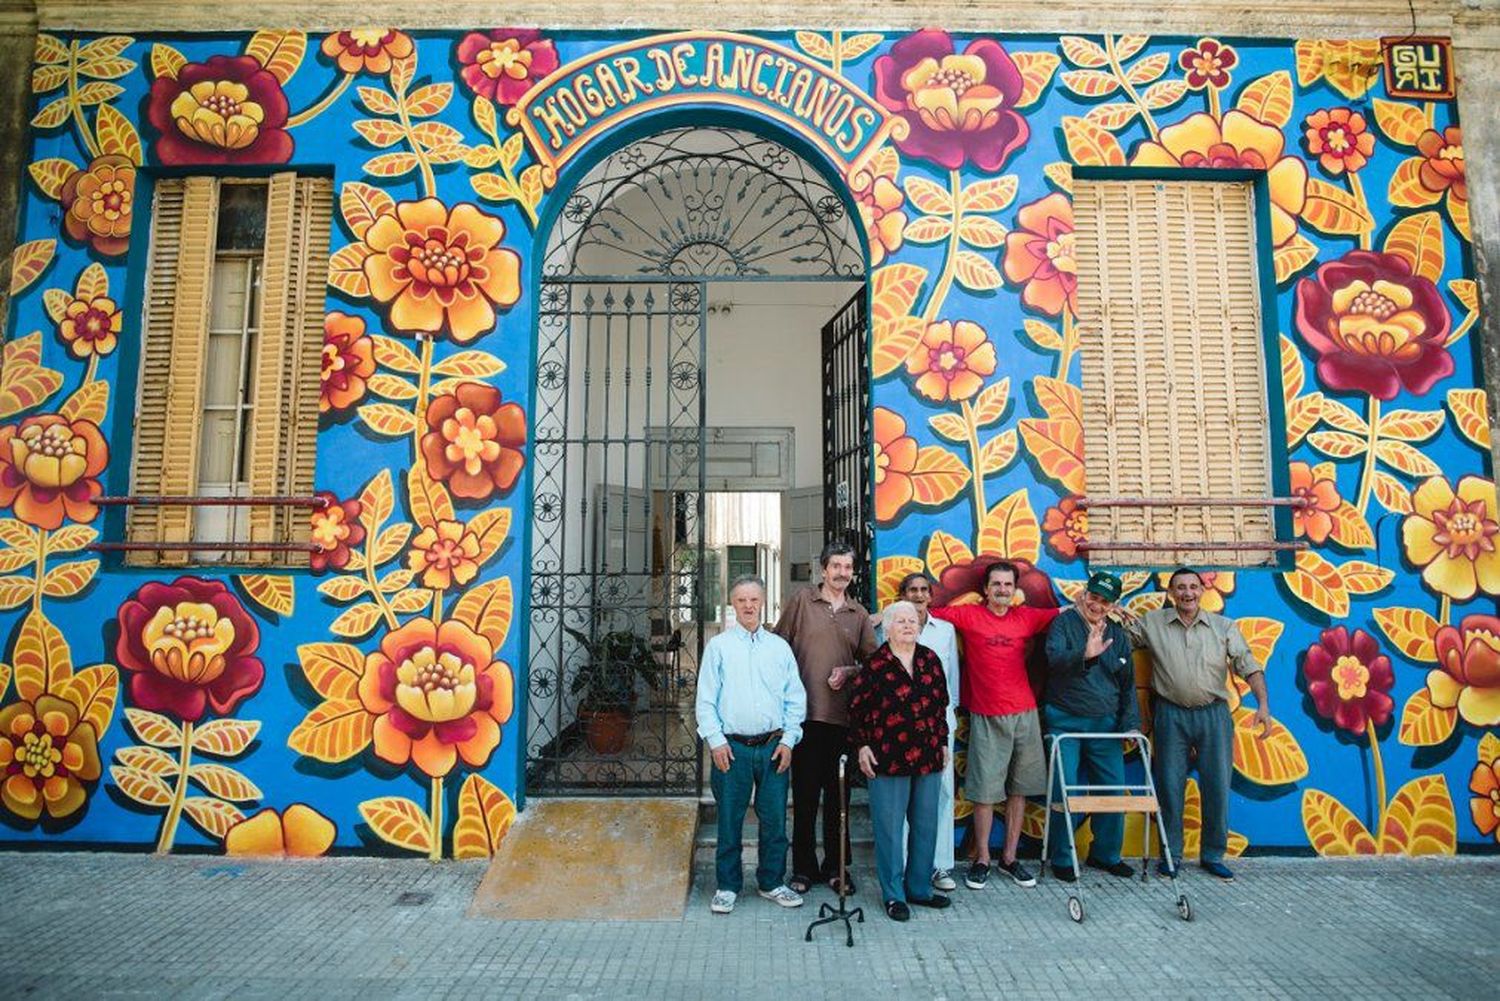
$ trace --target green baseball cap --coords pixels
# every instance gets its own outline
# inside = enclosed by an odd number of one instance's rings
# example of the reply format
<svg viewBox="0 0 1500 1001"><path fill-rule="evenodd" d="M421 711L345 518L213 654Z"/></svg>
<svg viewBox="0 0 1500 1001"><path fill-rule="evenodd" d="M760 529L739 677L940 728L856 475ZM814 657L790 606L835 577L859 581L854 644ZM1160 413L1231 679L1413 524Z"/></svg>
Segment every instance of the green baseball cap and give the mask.
<svg viewBox="0 0 1500 1001"><path fill-rule="evenodd" d="M1118 599L1123 589L1121 578L1113 574L1105 571L1100 571L1091 575L1086 586L1087 591L1112 602Z"/></svg>

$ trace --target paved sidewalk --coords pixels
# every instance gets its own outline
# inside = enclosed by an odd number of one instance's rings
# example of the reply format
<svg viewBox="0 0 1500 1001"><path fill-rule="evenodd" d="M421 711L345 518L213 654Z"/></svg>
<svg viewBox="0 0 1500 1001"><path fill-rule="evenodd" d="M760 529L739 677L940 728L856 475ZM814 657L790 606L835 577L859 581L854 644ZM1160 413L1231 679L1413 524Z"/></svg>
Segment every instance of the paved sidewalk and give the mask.
<svg viewBox="0 0 1500 1001"><path fill-rule="evenodd" d="M1500 858L1393 861L1240 860L1238 882L1221 886L1193 868L1181 881L1197 912L1191 925L1179 920L1165 886L1094 877L1085 882L1089 917L1081 927L1067 920L1061 885L1050 881L1031 891L996 882L980 893L959 888L949 912L918 912L906 926L888 921L879 910L870 869L855 870L867 916L849 950L841 933L822 928L810 945L801 936L827 891L814 891L808 906L789 912L750 895L729 918L708 913L711 876L701 857L683 920L634 923L503 923L465 916L485 864L353 859L271 863L95 854L0 854L0 881L6 905L0 921L0 996L15 998L436 998L771 998L901 996L913 998L1226 997L1495 998L1500 970Z"/></svg>

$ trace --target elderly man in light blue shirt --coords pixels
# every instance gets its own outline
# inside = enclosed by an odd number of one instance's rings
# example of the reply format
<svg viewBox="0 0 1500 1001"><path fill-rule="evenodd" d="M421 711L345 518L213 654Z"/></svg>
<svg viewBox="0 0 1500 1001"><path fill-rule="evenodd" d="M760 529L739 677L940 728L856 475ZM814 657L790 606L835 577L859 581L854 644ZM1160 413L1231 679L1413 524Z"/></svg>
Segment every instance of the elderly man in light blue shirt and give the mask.
<svg viewBox="0 0 1500 1001"><path fill-rule="evenodd" d="M955 826L954 821L955 785L953 759L953 745L956 722L955 710L959 703L960 670L957 637L954 626L929 614L929 606L932 598L931 579L925 572L918 571L903 577L898 587L898 599L910 602L917 607L921 629L916 642L933 650L940 659L946 678L949 695L947 712L948 734L948 753L938 800L937 840L932 883L936 890L951 891L957 888L952 873L955 863ZM877 624L877 640L883 643L886 637L878 624L880 615L871 615L872 624Z"/></svg>
<svg viewBox="0 0 1500 1001"><path fill-rule="evenodd" d="M760 625L766 588L759 578L748 576L735 580L729 592L736 620L706 644L698 674L696 713L699 736L708 744L712 758L711 787L717 806L716 890L711 903L712 913L730 914L744 882L741 858L743 821L753 793L759 829L759 860L756 873L759 895L783 907L800 907L803 898L784 884L787 851L786 812L792 749L800 739L806 711L806 695L792 648L786 641Z"/></svg>

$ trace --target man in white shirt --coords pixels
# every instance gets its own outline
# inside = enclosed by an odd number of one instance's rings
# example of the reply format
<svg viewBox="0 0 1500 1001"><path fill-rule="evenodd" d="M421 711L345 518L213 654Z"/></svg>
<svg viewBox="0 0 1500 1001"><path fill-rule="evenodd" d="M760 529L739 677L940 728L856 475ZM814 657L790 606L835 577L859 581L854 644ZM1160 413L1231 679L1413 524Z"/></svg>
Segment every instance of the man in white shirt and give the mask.
<svg viewBox="0 0 1500 1001"><path fill-rule="evenodd" d="M784 884L787 851L786 812L792 749L799 741L806 712L806 695L791 645L760 625L766 590L761 579L747 575L734 581L729 592L736 620L706 644L698 676L696 711L699 736L707 743L712 758L711 787L717 806L716 890L711 903L712 913L730 914L743 884L741 854L743 821L753 793L759 829L759 861L756 873L759 895L783 907L800 907L803 898Z"/></svg>
<svg viewBox="0 0 1500 1001"><path fill-rule="evenodd" d="M910 602L917 607L921 630L917 639L918 644L932 649L939 657L946 677L949 699L947 711L948 733L948 753L938 801L937 841L932 882L935 889L945 891L957 889L952 873L955 862L953 735L956 728L956 708L959 702L959 660L956 631L953 625L928 614L932 595L932 579L924 572L919 571L904 576L898 587L898 599ZM877 639L883 643L885 639L882 629L878 629L878 614L871 617L872 623L877 623Z"/></svg>

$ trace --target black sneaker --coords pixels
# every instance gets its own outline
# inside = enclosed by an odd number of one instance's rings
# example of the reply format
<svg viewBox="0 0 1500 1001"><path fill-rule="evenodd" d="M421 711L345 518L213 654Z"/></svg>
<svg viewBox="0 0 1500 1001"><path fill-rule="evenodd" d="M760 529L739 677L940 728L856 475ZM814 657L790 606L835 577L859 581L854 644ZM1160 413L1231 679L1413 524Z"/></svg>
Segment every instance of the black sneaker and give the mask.
<svg viewBox="0 0 1500 1001"><path fill-rule="evenodd" d="M904 922L910 919L910 910L907 904L903 902L894 900L886 903L885 908L888 917L898 922Z"/></svg>
<svg viewBox="0 0 1500 1001"><path fill-rule="evenodd" d="M1085 864L1092 868L1098 869L1120 878L1131 878L1136 874L1132 866L1122 860L1107 864L1091 857L1086 860Z"/></svg>
<svg viewBox="0 0 1500 1001"><path fill-rule="evenodd" d="M934 893L931 897L924 899L909 898L908 904L934 909L944 909L950 907L952 902L950 898L944 895Z"/></svg>
<svg viewBox="0 0 1500 1001"><path fill-rule="evenodd" d="M1009 863L1000 862L997 868L1009 875L1015 884L1022 887L1035 887L1036 879L1017 859Z"/></svg>
<svg viewBox="0 0 1500 1001"><path fill-rule="evenodd" d="M1054 877L1063 882L1068 883L1073 883L1077 881L1077 873L1073 868L1065 866L1052 866L1052 872Z"/></svg>
<svg viewBox="0 0 1500 1001"><path fill-rule="evenodd" d="M982 862L976 861L970 864L965 876L965 885L971 889L983 889L987 884L989 877L989 864Z"/></svg>

